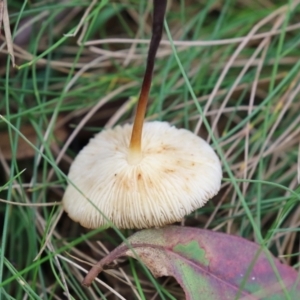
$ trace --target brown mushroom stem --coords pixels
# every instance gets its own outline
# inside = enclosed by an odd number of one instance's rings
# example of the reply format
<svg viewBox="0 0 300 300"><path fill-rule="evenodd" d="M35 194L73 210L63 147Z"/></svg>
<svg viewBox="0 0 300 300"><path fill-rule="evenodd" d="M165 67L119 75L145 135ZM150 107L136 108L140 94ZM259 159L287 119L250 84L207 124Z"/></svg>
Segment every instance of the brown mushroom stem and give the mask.
<svg viewBox="0 0 300 300"><path fill-rule="evenodd" d="M141 144L142 132L145 115L151 83L154 66L155 58L159 44L161 40L162 35L164 18L166 9L167 0L153 0L154 6L153 14L152 35L148 53L147 64L140 94L134 122L133 127L129 149L129 156L128 158L130 163L135 164L139 162L142 157L141 148Z"/></svg>

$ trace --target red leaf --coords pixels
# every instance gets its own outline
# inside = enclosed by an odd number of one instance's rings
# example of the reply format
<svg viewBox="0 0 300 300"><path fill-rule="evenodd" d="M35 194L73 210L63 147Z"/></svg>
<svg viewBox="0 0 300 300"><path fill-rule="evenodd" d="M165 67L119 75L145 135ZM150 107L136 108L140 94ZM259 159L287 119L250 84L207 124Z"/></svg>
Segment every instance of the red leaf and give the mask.
<svg viewBox="0 0 300 300"><path fill-rule="evenodd" d="M155 276L173 276L183 288L187 299L207 299L211 300L234 299L287 299L299 299L300 289L300 277L294 269L281 263L270 254L267 250L263 251L259 245L239 237L211 231L194 228L170 226L162 229L143 230L131 236L128 240L135 252ZM92 281L103 268L117 258L124 255L135 257L137 256L123 243L93 267L82 284L89 286Z"/></svg>

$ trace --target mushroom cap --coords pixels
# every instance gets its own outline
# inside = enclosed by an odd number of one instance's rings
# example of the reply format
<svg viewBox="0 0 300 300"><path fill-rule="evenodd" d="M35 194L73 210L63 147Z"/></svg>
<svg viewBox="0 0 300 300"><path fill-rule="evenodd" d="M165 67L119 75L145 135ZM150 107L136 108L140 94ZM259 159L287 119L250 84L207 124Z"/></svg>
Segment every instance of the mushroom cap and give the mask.
<svg viewBox="0 0 300 300"><path fill-rule="evenodd" d="M88 228L95 228L109 225L103 214L118 228L139 228L160 227L180 220L186 215L203 205L219 191L222 177L221 164L216 154L206 141L186 129L178 129L166 122L146 122L143 127L142 140L142 160L136 164L130 164L128 160L129 146L132 129L132 123L110 129L104 130L91 139L88 145L84 147L75 159L70 169L68 177L73 184L69 184L63 198L63 205L70 218Z"/></svg>

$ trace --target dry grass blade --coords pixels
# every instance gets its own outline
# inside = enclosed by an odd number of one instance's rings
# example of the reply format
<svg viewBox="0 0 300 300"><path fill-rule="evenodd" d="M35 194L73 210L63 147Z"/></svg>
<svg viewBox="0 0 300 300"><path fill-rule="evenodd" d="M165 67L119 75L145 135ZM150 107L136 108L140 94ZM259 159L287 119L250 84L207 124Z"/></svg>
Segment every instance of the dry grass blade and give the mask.
<svg viewBox="0 0 300 300"><path fill-rule="evenodd" d="M212 41L206 40L188 41L177 40L173 40L173 44L176 46L193 47L200 47L219 46L240 43L249 37L245 36L235 38L228 39L210 40ZM135 38L137 39L121 38L106 38L108 39L94 40L85 42L84 46L92 46L104 44L130 44L134 45L139 44L149 44L151 40L147 39L141 39ZM252 35L249 39L249 42L265 38L265 37L274 36L280 34L281 32L280 30L276 30L276 31L260 33ZM286 30L287 32L296 30L300 28L300 24L299 23L288 26ZM160 45L170 46L170 40L162 40Z"/></svg>
<svg viewBox="0 0 300 300"><path fill-rule="evenodd" d="M298 176L298 184L300 184L300 144L299 142L298 156L298 168L297 172Z"/></svg>
<svg viewBox="0 0 300 300"><path fill-rule="evenodd" d="M116 296L119 298L117 299L127 300L114 289L101 280L97 278L94 280L99 283L105 287L109 290ZM75 263L71 260L61 255L58 255L56 256L63 260L67 262L73 266L74 267L84 272L84 273L88 273L88 271L79 265Z"/></svg>
<svg viewBox="0 0 300 300"><path fill-rule="evenodd" d="M15 67L15 59L14 54L12 37L10 29L10 25L8 11L7 4L7 0L2 0L0 3L0 27L1 25L1 15L3 20L3 25L5 34L7 47L9 55L10 55L13 67ZM0 28L0 34L1 32L1 26Z"/></svg>
<svg viewBox="0 0 300 300"><path fill-rule="evenodd" d="M44 203L22 203L18 202L10 201L3 199L0 198L0 202L1 202L12 205L20 206L37 207L54 206L59 205L62 203L60 202Z"/></svg>
<svg viewBox="0 0 300 300"><path fill-rule="evenodd" d="M0 35L1 33L2 28L3 16L4 8L4 4L3 0L1 0L0 3Z"/></svg>
<svg viewBox="0 0 300 300"><path fill-rule="evenodd" d="M75 33L69 34L65 34L66 37L72 37L76 36L79 30L80 30L84 23L88 15L94 6L96 5L97 1L98 0L93 0L84 13L84 14L76 28L74 32ZM80 45L81 41L78 40L78 44Z"/></svg>

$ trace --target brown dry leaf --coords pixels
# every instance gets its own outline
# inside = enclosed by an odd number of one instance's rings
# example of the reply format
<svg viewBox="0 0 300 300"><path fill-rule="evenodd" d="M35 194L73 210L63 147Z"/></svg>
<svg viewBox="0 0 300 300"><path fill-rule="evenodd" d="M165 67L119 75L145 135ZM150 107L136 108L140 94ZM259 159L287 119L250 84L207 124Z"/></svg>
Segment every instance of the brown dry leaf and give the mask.
<svg viewBox="0 0 300 300"><path fill-rule="evenodd" d="M16 155L16 158L19 159L29 158L34 156L36 151L23 139L20 137L18 140L18 147ZM5 159L12 159L12 150L9 137L9 133L6 131L2 131L0 134L0 149ZM31 143L35 144L38 138L35 130L30 124L26 124L19 130ZM62 142L65 140L68 134L67 130L64 126L54 130L54 135L57 141ZM51 147L56 141L51 140Z"/></svg>
<svg viewBox="0 0 300 300"><path fill-rule="evenodd" d="M3 24L4 30L7 46L8 52L11 57L11 59L13 67L15 67L15 60L13 46L12 35L11 35L9 19L7 4L7 0L0 0L0 35L1 33L1 26L3 21Z"/></svg>

